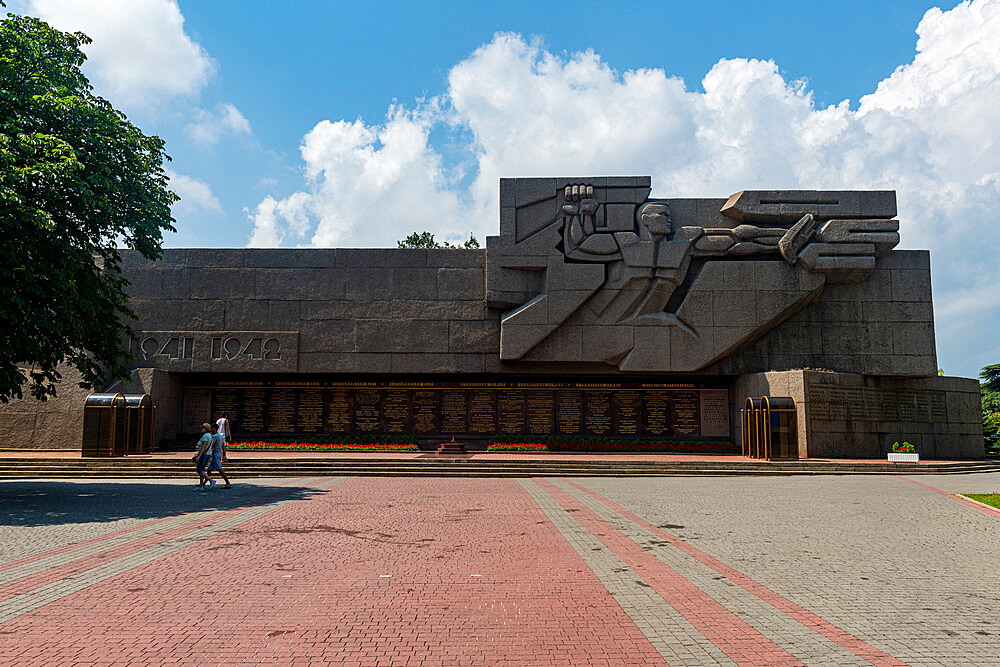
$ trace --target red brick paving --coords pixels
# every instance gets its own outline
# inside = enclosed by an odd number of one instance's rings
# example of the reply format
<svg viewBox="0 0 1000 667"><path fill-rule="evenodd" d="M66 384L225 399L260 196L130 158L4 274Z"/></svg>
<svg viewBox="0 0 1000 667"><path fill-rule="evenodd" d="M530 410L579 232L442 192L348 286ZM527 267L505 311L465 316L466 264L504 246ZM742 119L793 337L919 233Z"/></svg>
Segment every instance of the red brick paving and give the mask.
<svg viewBox="0 0 1000 667"><path fill-rule="evenodd" d="M256 506L277 500L294 493L297 489L286 486L277 487L234 507L196 517L191 520L144 537L139 538L97 552L0 585L0 602L52 582L69 577L115 559L130 555L149 547L192 532L204 526L212 524ZM184 515L183 514L140 524L135 529ZM22 561L30 562L53 552L48 552ZM89 540L69 546L73 547L98 541ZM237 499L237 496L219 497L220 500Z"/></svg>
<svg viewBox="0 0 1000 667"><path fill-rule="evenodd" d="M609 549L640 575L647 583L709 640L739 665L802 665L799 660L749 625L654 556L645 551L642 547L570 495L547 480L540 478L533 480L568 511Z"/></svg>
<svg viewBox="0 0 1000 667"><path fill-rule="evenodd" d="M802 607L784 598L753 579L721 562L674 535L636 515L618 504L572 481L563 479L564 482L600 501L626 518L648 530L699 561L718 572L737 585L750 592L801 623L871 663L880 666L903 666L905 663L879 650ZM914 481L914 483L932 490L937 490Z"/></svg>
<svg viewBox="0 0 1000 667"><path fill-rule="evenodd" d="M893 476L951 499L968 506L993 517L1000 519L1000 511L981 503L974 502L968 499L947 492L917 481L898 475Z"/></svg>
<svg viewBox="0 0 1000 667"><path fill-rule="evenodd" d="M28 563L71 550L89 544L93 544L141 530L150 526L172 520L187 515L213 508L223 499L233 500L262 492L259 487L255 487L250 490L239 492L234 490L232 494L213 496L212 500L201 505L189 509L180 513L151 520L123 529L103 534L95 537L34 554L30 556L0 564L0 572ZM306 478L297 478L284 481L283 486L290 486ZM197 479L192 482L192 487L196 484ZM273 487L277 489L282 487Z"/></svg>
<svg viewBox="0 0 1000 667"><path fill-rule="evenodd" d="M283 506L258 518L0 625L0 662L121 664L210 661L214 663L324 661L346 664L664 664L660 656L520 486L511 480L393 479L389 498L384 479L350 479L325 492Z"/></svg>

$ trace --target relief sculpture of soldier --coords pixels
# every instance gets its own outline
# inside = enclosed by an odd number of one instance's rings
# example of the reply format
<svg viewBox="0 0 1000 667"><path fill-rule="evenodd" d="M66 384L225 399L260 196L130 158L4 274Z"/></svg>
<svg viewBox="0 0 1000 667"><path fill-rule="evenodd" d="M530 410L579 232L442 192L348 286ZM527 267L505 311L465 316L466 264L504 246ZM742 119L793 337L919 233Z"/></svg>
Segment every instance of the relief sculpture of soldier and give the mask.
<svg viewBox="0 0 1000 667"><path fill-rule="evenodd" d="M567 186L561 210L564 221L564 254L571 260L603 262L608 264L606 282L602 289L589 300L587 306L600 324L660 324L690 328L674 314L666 311L668 301L687 276L693 257L731 255L738 256L766 252L778 252L778 241L794 231L783 228L762 228L750 225L741 225L733 229L709 229L687 226L674 231L668 204L653 201L643 204L637 211L637 231L603 233L596 230L594 220L598 205L589 186Z"/></svg>
<svg viewBox="0 0 1000 667"><path fill-rule="evenodd" d="M612 231L599 225L601 204L589 184L567 185L558 195L557 223L561 226L560 249L566 264L604 264L604 282L594 292L546 287L547 312L560 311L566 315L548 331L535 327L522 329L538 338L521 347L526 350L553 332L556 324L586 328L580 360L617 363L624 371L650 367L650 350L638 348L662 345L666 335L648 329L633 335L624 335L624 327L658 327L672 330L674 349L688 352L685 370L695 370L719 356L718 346L713 347L711 327L720 325L702 311L686 318L684 303L702 265L723 260L784 263L786 272L816 274L812 280L818 290L824 282L857 282L873 270L876 257L882 256L898 243L898 221L882 219L818 219L811 213L775 224L738 224L732 227L674 226L668 201L651 199L636 206L632 231ZM604 338L599 350L587 351L588 332L609 331L604 327L616 327L623 335ZM761 323L745 324L746 332L731 332L739 326L727 326L727 333L738 341L752 339ZM513 332L526 308L511 312L502 322ZM734 290L753 290L753 286L733 285ZM809 299L810 293L805 291L794 299ZM785 310L792 312L796 304L790 302ZM755 309L752 301L740 307Z"/></svg>

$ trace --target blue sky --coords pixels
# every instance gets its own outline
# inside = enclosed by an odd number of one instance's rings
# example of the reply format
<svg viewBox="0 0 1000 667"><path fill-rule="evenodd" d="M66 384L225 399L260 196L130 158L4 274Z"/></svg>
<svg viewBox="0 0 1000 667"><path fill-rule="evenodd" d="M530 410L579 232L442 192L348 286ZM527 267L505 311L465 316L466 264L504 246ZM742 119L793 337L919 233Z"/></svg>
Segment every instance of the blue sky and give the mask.
<svg viewBox="0 0 1000 667"><path fill-rule="evenodd" d="M830 2L488 3L202 2L163 0L22 0L8 9L41 16L62 29L83 30L94 38L87 69L97 89L146 131L166 139L175 189L185 198L175 209L178 232L166 240L167 246L387 246L410 231L427 229L449 239L496 233L496 178L502 176L610 174L652 175L657 196L724 196L743 188L897 188L904 247L931 248L940 364L951 374L974 375L983 364L1000 361L1000 272L992 243L992 211L1000 204L1000 132L995 119L1000 103L1000 0L939 4L924 2Z"/></svg>
<svg viewBox="0 0 1000 667"><path fill-rule="evenodd" d="M854 104L897 66L913 58L916 23L933 2L758 2L751 11L746 2L558 3L521 2L503 3L372 3L294 2L277 12L271 2L245 2L237 13L228 2L180 2L187 32L219 63L218 74L202 94L202 106L231 101L252 124L255 142L234 142L209 153L156 117L142 117L143 126L166 136L177 170L208 181L224 206L227 224L193 225L199 236L185 234L171 243L243 245L251 231L241 210L258 204L261 178L279 181L270 191L285 196L298 187L301 163L296 152L304 134L322 119L381 121L393 100L406 104L445 92L448 70L503 30L539 39L554 54L592 49L617 70L659 66L697 90L705 73L721 58L743 57L775 60L788 80L807 79L821 106L850 98Z"/></svg>

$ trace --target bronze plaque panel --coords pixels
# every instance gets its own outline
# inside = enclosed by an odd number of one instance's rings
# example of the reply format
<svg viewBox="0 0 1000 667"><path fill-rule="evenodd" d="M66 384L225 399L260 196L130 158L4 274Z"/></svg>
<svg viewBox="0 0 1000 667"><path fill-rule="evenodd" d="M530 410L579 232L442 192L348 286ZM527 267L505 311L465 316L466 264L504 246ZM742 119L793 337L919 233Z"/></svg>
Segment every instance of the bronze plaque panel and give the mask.
<svg viewBox="0 0 1000 667"><path fill-rule="evenodd" d="M195 432L202 421L228 412L235 437L287 436L296 434L454 436L539 436L631 438L655 440L729 436L728 390L716 387L699 387L694 384L602 382L456 382L398 381L386 382L325 380L299 381L278 379L246 381L236 380L206 381L185 389L185 412L189 432Z"/></svg>
<svg viewBox="0 0 1000 667"><path fill-rule="evenodd" d="M899 422L922 423L943 423L947 421L947 413L945 392L936 390L898 389L874 387L847 386L817 383L808 386L808 400L809 418L813 420L856 421L875 423Z"/></svg>

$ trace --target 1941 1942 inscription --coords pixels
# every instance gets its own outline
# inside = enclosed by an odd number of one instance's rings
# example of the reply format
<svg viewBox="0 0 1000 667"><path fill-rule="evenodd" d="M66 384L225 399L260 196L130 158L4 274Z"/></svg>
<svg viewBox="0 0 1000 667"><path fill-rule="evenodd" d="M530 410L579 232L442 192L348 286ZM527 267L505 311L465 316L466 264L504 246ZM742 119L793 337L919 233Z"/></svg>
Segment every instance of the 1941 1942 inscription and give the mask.
<svg viewBox="0 0 1000 667"><path fill-rule="evenodd" d="M262 372L296 371L297 365L298 331L140 331L130 342L130 352L145 365L176 371L211 371L252 370Z"/></svg>

